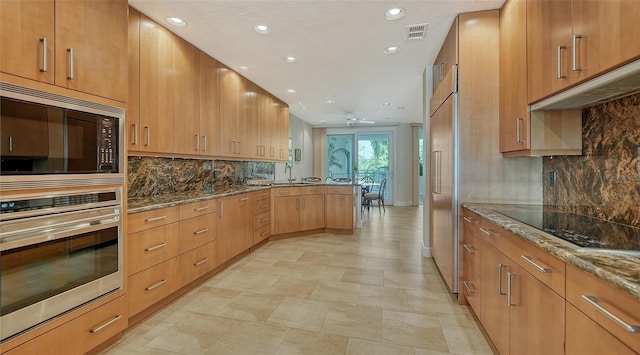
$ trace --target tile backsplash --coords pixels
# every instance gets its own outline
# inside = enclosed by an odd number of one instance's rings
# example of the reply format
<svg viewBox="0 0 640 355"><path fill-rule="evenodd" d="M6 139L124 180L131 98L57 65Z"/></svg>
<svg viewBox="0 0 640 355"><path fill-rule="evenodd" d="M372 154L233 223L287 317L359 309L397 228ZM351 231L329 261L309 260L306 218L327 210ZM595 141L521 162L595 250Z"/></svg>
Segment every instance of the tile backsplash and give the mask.
<svg viewBox="0 0 640 355"><path fill-rule="evenodd" d="M630 225L640 228L640 94L635 94L583 110L583 156L567 156L545 157L543 161L543 199L545 204L563 207L569 211ZM549 177L551 172L555 172L556 178L553 187Z"/></svg>
<svg viewBox="0 0 640 355"><path fill-rule="evenodd" d="M141 197L188 191L200 191L207 192L223 190L236 185L242 185L249 178L256 176L268 179L273 179L274 163L230 161L151 157L129 156L128 161L128 197Z"/></svg>

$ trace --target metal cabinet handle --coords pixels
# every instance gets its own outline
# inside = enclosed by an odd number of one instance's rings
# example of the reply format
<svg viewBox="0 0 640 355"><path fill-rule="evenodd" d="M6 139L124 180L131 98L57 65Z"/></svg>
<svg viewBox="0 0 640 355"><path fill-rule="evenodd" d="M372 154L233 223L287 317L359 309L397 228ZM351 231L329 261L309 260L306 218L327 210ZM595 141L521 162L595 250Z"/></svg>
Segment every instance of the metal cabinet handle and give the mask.
<svg viewBox="0 0 640 355"><path fill-rule="evenodd" d="M516 117L516 143L520 144L521 142L522 144L521 133L521 121L523 121L523 119L518 117L517 119Z"/></svg>
<svg viewBox="0 0 640 355"><path fill-rule="evenodd" d="M165 214L164 216L160 216L151 218L145 219L145 222L153 222L167 218L167 217Z"/></svg>
<svg viewBox="0 0 640 355"><path fill-rule="evenodd" d="M463 246L470 254L474 254L478 252L478 251L472 248L472 245L468 244L463 244Z"/></svg>
<svg viewBox="0 0 640 355"><path fill-rule="evenodd" d="M40 38L40 40L42 44L43 50L43 57L42 55L43 63L41 69L40 67L40 72L47 72L48 68L48 56L47 52L48 48L48 42L46 37Z"/></svg>
<svg viewBox="0 0 640 355"><path fill-rule="evenodd" d="M220 217L222 219L224 219L224 202L221 202L220 204L221 208Z"/></svg>
<svg viewBox="0 0 640 355"><path fill-rule="evenodd" d="M150 291L165 284L167 281L168 280L164 279L155 284L147 287L145 289L146 291Z"/></svg>
<svg viewBox="0 0 640 355"><path fill-rule="evenodd" d="M463 281L463 285L464 285L468 292L468 293L473 294L477 293L477 290L472 289L470 285L471 285L471 282L469 281Z"/></svg>
<svg viewBox="0 0 640 355"><path fill-rule="evenodd" d="M260 209L265 209L269 206L267 205L262 205L261 204Z"/></svg>
<svg viewBox="0 0 640 355"><path fill-rule="evenodd" d="M578 53L577 47L578 39L582 39L582 35L573 35L572 38L572 70L575 71L580 71L583 69L582 68L578 66L578 59L577 61Z"/></svg>
<svg viewBox="0 0 640 355"><path fill-rule="evenodd" d="M433 163L432 178L432 194L441 194L441 181L440 177L441 173L441 151L433 151L432 156L433 154L433 159L434 165Z"/></svg>
<svg viewBox="0 0 640 355"><path fill-rule="evenodd" d="M201 265L209 261L208 257L198 261L194 263L194 267L195 265L196 267Z"/></svg>
<svg viewBox="0 0 640 355"><path fill-rule="evenodd" d="M193 235L198 235L208 232L209 230L208 228L204 228L204 229L193 232Z"/></svg>
<svg viewBox="0 0 640 355"><path fill-rule="evenodd" d="M510 306L516 306L516 304L513 304L512 301L512 277L513 275L517 275L516 273L508 272L507 273L507 305Z"/></svg>
<svg viewBox="0 0 640 355"><path fill-rule="evenodd" d="M498 266L498 294L501 295L506 295L506 294L502 292L502 287L503 289L502 282L502 269L507 266L501 263L499 263Z"/></svg>
<svg viewBox="0 0 640 355"><path fill-rule="evenodd" d="M154 251L158 249L160 249L166 246L168 244L166 243L162 243L155 246L143 249L147 252Z"/></svg>
<svg viewBox="0 0 640 355"><path fill-rule="evenodd" d="M112 319L101 325L91 329L90 332L91 333L96 333L109 326L115 323L121 319L122 317L121 315L117 315Z"/></svg>
<svg viewBox="0 0 640 355"><path fill-rule="evenodd" d="M74 65L75 67L74 58L74 48L69 48L67 49L69 60L69 69L67 79L70 80L74 80L75 76Z"/></svg>
<svg viewBox="0 0 640 355"><path fill-rule="evenodd" d="M203 142L203 147L202 151L207 151L207 136L205 135L202 136Z"/></svg>
<svg viewBox="0 0 640 355"><path fill-rule="evenodd" d="M463 220L471 224L475 224L478 222L468 217L463 217Z"/></svg>
<svg viewBox="0 0 640 355"><path fill-rule="evenodd" d="M149 146L150 144L150 128L149 126L145 126L145 131L146 139L145 146Z"/></svg>
<svg viewBox="0 0 640 355"><path fill-rule="evenodd" d="M534 262L531 256L521 255L522 259L523 259L534 267L539 271L542 273L551 273L552 271L552 269L546 268L543 267Z"/></svg>
<svg viewBox="0 0 640 355"><path fill-rule="evenodd" d="M249 200L249 198L247 197L245 197L238 200L241 201L241 202Z"/></svg>
<svg viewBox="0 0 640 355"><path fill-rule="evenodd" d="M496 234L482 227L481 227L478 229L486 235L490 237L494 237Z"/></svg>
<svg viewBox="0 0 640 355"><path fill-rule="evenodd" d="M133 143L131 144L137 145L138 143L138 126L135 122L133 125L132 123L133 133Z"/></svg>
<svg viewBox="0 0 640 355"><path fill-rule="evenodd" d="M300 207L300 203L298 198L296 198L296 208L298 211Z"/></svg>
<svg viewBox="0 0 640 355"><path fill-rule="evenodd" d="M192 209L197 212L209 209L209 206L204 206L202 207Z"/></svg>
<svg viewBox="0 0 640 355"><path fill-rule="evenodd" d="M196 146L195 150L198 151L200 150L200 137L197 133L195 136L196 140Z"/></svg>
<svg viewBox="0 0 640 355"><path fill-rule="evenodd" d="M562 50L566 48L566 46L560 45L561 46L557 46L557 79L562 79L567 77L562 74L562 68L561 70L562 64L561 56Z"/></svg>
<svg viewBox="0 0 640 355"><path fill-rule="evenodd" d="M593 296L581 295L582 299L597 310L616 323L626 330L627 332L632 333L640 333L640 326L633 326L629 324L599 304L597 297Z"/></svg>
<svg viewBox="0 0 640 355"><path fill-rule="evenodd" d="M11 136L8 137L9 141L9 152L12 152L13 150L13 137Z"/></svg>
<svg viewBox="0 0 640 355"><path fill-rule="evenodd" d="M239 141L237 141L236 144L237 149L236 154L241 154L242 148L241 142Z"/></svg>

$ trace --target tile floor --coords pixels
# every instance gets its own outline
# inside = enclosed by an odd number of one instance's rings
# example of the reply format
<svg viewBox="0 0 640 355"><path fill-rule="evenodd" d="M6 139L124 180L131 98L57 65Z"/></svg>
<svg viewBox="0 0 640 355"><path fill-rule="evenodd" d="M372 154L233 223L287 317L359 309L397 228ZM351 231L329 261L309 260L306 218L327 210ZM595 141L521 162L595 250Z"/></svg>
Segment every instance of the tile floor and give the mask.
<svg viewBox="0 0 640 355"><path fill-rule="evenodd" d="M422 223L422 207L387 207L386 213L381 215L375 209L366 217L364 227L351 235L321 234L270 242L239 261L125 334L119 342L103 352L110 355L129 354L377 354L493 354L466 307L458 306L448 293L432 261L421 257Z"/></svg>

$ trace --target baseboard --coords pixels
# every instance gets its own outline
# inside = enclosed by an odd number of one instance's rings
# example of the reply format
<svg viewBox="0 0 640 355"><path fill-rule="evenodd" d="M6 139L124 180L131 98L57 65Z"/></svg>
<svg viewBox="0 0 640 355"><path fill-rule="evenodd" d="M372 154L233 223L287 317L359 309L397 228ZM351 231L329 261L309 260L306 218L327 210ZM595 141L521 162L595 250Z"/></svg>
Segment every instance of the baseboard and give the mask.
<svg viewBox="0 0 640 355"><path fill-rule="evenodd" d="M424 245L424 242L421 248L422 252L422 256L426 258L431 258L432 256L431 252L431 248Z"/></svg>
<svg viewBox="0 0 640 355"><path fill-rule="evenodd" d="M409 206L413 206L413 201L394 201L393 205L396 206L404 207Z"/></svg>

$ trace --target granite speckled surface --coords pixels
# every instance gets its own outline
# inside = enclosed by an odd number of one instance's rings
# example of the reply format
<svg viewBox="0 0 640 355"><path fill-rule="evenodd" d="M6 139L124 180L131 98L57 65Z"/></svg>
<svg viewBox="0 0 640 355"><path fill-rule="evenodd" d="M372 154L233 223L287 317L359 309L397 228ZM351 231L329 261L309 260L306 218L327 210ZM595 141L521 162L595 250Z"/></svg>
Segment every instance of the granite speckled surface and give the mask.
<svg viewBox="0 0 640 355"><path fill-rule="evenodd" d="M626 292L640 300L640 257L627 255L613 254L576 252L576 247L570 245L558 238L503 215L498 212L510 209L527 208L527 205L508 205L473 203L464 203L463 207L467 208L488 220L523 238L532 244L587 272L617 288Z"/></svg>
<svg viewBox="0 0 640 355"><path fill-rule="evenodd" d="M551 186L548 179L543 179L543 204L548 205L560 206L566 211L595 217L640 228L640 93L594 106L583 110L583 156L556 156L543 158L543 176L548 176L551 171L556 172L556 184Z"/></svg>

